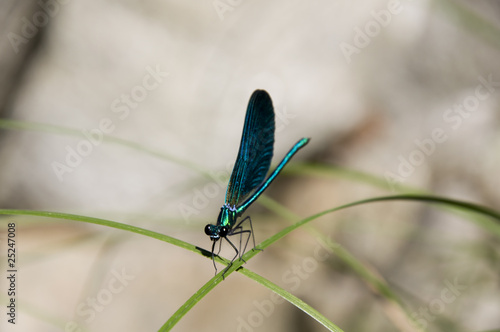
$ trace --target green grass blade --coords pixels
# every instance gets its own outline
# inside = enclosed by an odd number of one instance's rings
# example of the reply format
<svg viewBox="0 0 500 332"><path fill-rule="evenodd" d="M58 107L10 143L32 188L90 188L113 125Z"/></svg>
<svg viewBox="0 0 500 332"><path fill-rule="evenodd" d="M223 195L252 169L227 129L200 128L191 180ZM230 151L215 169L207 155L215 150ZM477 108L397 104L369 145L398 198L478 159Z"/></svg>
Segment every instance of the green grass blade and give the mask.
<svg viewBox="0 0 500 332"><path fill-rule="evenodd" d="M210 179L209 173L197 165L191 162L157 150L144 146L135 142L112 136L103 134L103 142L115 144L133 149L176 164L192 170ZM11 130L23 130L40 132L70 136L86 139L81 130L60 126L48 124L11 120L0 119L0 128Z"/></svg>
<svg viewBox="0 0 500 332"><path fill-rule="evenodd" d="M243 269L239 269L245 261L249 260L263 249L269 246L294 230L324 215L347 208L370 203L397 200L406 200L420 202L426 202L442 204L471 211L489 216L494 218L500 221L500 214L491 209L471 203L427 195L394 195L374 198L358 201L323 211L314 215L299 221L289 226L265 240L253 249L244 254L242 258L235 261L232 265L225 273L226 277L236 270L246 275L250 278L260 283L271 290L283 296L286 300L302 309L308 314L326 327L330 326L339 329L334 324L319 314L315 309L311 308L298 299L296 301L292 298L284 295L288 293L283 289L275 285L254 273L253 272L245 273ZM174 314L162 327L159 331L168 331L197 303L213 288L222 281L222 272L209 281L179 308ZM357 260L350 255L351 264L363 276L388 299L400 305L400 301L385 282L382 281L367 269ZM492 224L500 231L500 223Z"/></svg>
<svg viewBox="0 0 500 332"><path fill-rule="evenodd" d="M344 331L334 324L315 309L303 301L280 287L263 277L245 268L242 268L237 271L254 280L279 295L286 300L300 309L321 324L326 328L331 331L338 332Z"/></svg>
<svg viewBox="0 0 500 332"><path fill-rule="evenodd" d="M35 216L59 219L71 220L105 226L147 236L153 238L163 241L199 254L207 257L211 257L211 252L175 238L159 233L142 228L130 225L112 221L104 219L84 216L72 214L56 212L37 211L31 210L3 209L0 209L0 214L7 215L18 215ZM225 262L222 259L217 259L221 262Z"/></svg>
<svg viewBox="0 0 500 332"><path fill-rule="evenodd" d="M443 204L464 210L481 214L494 218L497 222L492 222L483 226L491 232L500 237L500 213L492 209L472 203L428 195L397 195L391 196L378 197L354 202L330 209L321 212L301 220L289 226L265 240L253 249L244 254L242 259L236 260L225 272L221 271L201 288L182 306L177 310L159 331L168 331L197 303L212 289L222 281L222 273L228 276L244 263L261 251L257 249L263 249L269 246L294 230L324 215L347 208L369 203L398 200L403 200ZM158 233L137 227L103 219L64 213L23 210L0 209L0 214L17 215L29 215L52 218L63 219L85 222L133 232L167 242L210 258L212 254L206 250L197 247L180 240ZM341 331L318 312L276 285L252 272L241 270L243 274L258 282L297 306L326 327L331 327L333 331ZM216 257L217 261L227 265L227 260Z"/></svg>
<svg viewBox="0 0 500 332"><path fill-rule="evenodd" d="M473 212L485 215L497 220L496 222L491 221L482 225L486 230L495 234L500 238L500 213L492 209L472 203L451 199L427 195L410 194L406 195L399 195L378 197L362 200L350 203L330 209L325 210L302 220L291 225L267 239L256 247L263 249L280 239L292 231L320 217L330 213L351 207L369 203L388 201L405 200L419 202L426 202L438 204L443 204L469 212Z"/></svg>
<svg viewBox="0 0 500 332"><path fill-rule="evenodd" d="M301 220L277 233L261 243L257 247L262 249L270 245L286 235L295 229L304 225L326 214L347 208L369 203L397 200L405 200L419 202L426 202L438 204L443 204L447 206L481 214L496 219L496 222L489 219L484 219L482 226L488 231L492 232L500 237L500 214L496 211L486 207L471 203L450 199L428 195L407 194L409 195L398 195L372 198L343 205L335 208L326 210L317 214ZM412 321L411 313L407 310L398 296L394 293L386 282L361 263L358 259L354 257L340 246L331 249L359 275L369 284L388 300L394 303L403 310L409 320ZM244 254L243 258L247 260L254 256L252 255L247 257Z"/></svg>
<svg viewBox="0 0 500 332"><path fill-rule="evenodd" d="M185 314L186 314L206 295L216 286L223 281L222 275L223 271L221 271L215 276L206 283L185 302L168 320L158 331L160 332L169 331L183 318Z"/></svg>
<svg viewBox="0 0 500 332"><path fill-rule="evenodd" d="M478 40L481 39L485 42L497 48L500 48L500 30L495 22L490 20L485 16L476 11L473 6L471 6L466 2L462 2L446 0L441 0L434 2L435 7L450 18L457 26L461 27L473 34Z"/></svg>
<svg viewBox="0 0 500 332"><path fill-rule="evenodd" d="M405 193L426 194L426 192L420 189L399 183L391 184L385 179L379 176L352 169L340 167L341 166L327 164L307 163L295 163L288 166L285 173L302 175L302 176L306 175L324 178L325 177L335 177L347 180L349 180L370 185L374 187L395 192Z"/></svg>
<svg viewBox="0 0 500 332"><path fill-rule="evenodd" d="M236 260L227 271L221 271L206 283L181 306L158 331L163 332L170 331L180 320L185 315L206 295L216 286L223 281L222 274L224 273L226 277L236 270L246 276L266 287L297 307L331 331L338 332L342 332L344 331L330 321L315 309L300 299L263 277L241 266L244 262L241 260ZM253 249L244 256L245 260L254 256L261 251Z"/></svg>

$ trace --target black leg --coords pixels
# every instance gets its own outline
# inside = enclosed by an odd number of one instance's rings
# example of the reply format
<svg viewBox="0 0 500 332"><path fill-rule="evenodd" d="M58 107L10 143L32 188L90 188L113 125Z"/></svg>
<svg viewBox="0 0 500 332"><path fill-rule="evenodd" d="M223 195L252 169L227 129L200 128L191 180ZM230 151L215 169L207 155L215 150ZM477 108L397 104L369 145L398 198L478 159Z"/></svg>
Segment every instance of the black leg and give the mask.
<svg viewBox="0 0 500 332"><path fill-rule="evenodd" d="M242 254L246 251L246 247L248 243L250 236L251 235L253 243L254 249L256 245L255 243L255 239L253 229L252 221L249 215L243 219L233 228L233 233L232 231L230 235L240 234L245 233L250 233L249 237L247 239L245 247ZM241 226L244 221L248 220L250 225L250 230L243 230L242 226ZM234 230L239 230L240 231L236 231ZM259 249L257 250L261 250L263 249ZM241 238L240 241L241 243Z"/></svg>
<svg viewBox="0 0 500 332"><path fill-rule="evenodd" d="M236 258L237 257L238 257L239 252L235 245L226 237L227 238L225 238L235 251L235 255L232 259L231 261L224 270L222 276L224 280L225 277L225 273L232 265L232 264Z"/></svg>
<svg viewBox="0 0 500 332"><path fill-rule="evenodd" d="M242 259L242 255L246 252L246 250L250 237L252 237L253 245L255 249L256 244L255 243L255 239L253 231L253 227L251 219L249 216L247 216L239 222L236 225L228 236L232 236L235 235L240 234L240 259ZM241 248L243 233L247 233L249 234L246 240L243 250L241 250ZM244 230L242 226L242 224L247 220L248 220L250 225L250 230ZM245 263L247 262L243 260ZM261 250L263 249L258 249Z"/></svg>
<svg viewBox="0 0 500 332"><path fill-rule="evenodd" d="M231 235L235 235L239 234L240 236L240 241L239 246L240 250L239 253L239 258L242 259L246 264L246 262L242 257L243 254L245 253L247 245L251 235L250 236L251 232L250 230L243 230L232 233ZM242 243L243 233L249 233L248 237L246 239L245 245L243 248L243 250L241 250L242 246Z"/></svg>
<svg viewBox="0 0 500 332"><path fill-rule="evenodd" d="M235 245L226 237L226 239L231 246L232 246L235 251L235 256L232 258L231 263L232 264L236 258L237 257L238 257L239 252Z"/></svg>
<svg viewBox="0 0 500 332"><path fill-rule="evenodd" d="M213 241L212 250L211 249L212 253L212 259L215 270L215 276L217 273L217 269L215 261L214 249L215 247L216 241Z"/></svg>
<svg viewBox="0 0 500 332"><path fill-rule="evenodd" d="M246 261L242 259L242 255L246 252L246 249L251 236L254 248L254 250L256 245L255 243L255 239L253 231L253 227L251 219L249 216L247 216L236 224L225 238L235 251L235 255L232 259L230 263L225 269L222 275L225 278L225 273L231 266L234 261L238 256L246 263ZM240 250L238 250L236 246L230 241L228 237L232 236L240 234L240 242L239 246ZM250 230L243 230L242 224L248 219L250 226ZM246 238L245 245L241 251L242 245L243 233L248 234L248 237ZM212 248L212 254L213 256L213 251L215 243ZM221 248L219 244L219 253ZM215 267L215 260L214 265ZM263 249L257 249L262 250Z"/></svg>

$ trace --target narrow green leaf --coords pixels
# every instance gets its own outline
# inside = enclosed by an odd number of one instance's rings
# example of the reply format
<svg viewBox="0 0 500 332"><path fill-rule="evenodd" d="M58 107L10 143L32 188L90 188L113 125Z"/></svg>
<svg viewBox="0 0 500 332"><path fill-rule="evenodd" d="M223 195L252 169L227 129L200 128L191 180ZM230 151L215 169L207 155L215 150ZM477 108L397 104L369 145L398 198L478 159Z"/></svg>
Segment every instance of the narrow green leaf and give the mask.
<svg viewBox="0 0 500 332"><path fill-rule="evenodd" d="M104 219L84 216L72 214L56 212L37 211L31 210L0 209L0 214L9 215L24 215L44 217L56 219L70 220L100 225L131 232L157 239L177 246L202 255L207 257L211 257L211 252L190 244L178 239L162 234L142 228L130 225L112 221Z"/></svg>
<svg viewBox="0 0 500 332"><path fill-rule="evenodd" d="M112 136L103 134L103 142L111 143L130 148L176 164L192 170L202 175L206 178L211 179L210 174L202 168L191 162L157 150L144 146L135 142ZM12 120L0 119L0 128L12 130L25 130L64 135L86 139L81 130L49 124L38 123Z"/></svg>
<svg viewBox="0 0 500 332"><path fill-rule="evenodd" d="M483 226L488 230L500 237L500 213L492 209L472 203L427 195L397 195L372 198L351 203L323 211L314 215L301 220L268 238L233 263L226 271L222 271L210 280L179 308L159 331L168 331L197 303L212 289L222 281L222 273L226 276L239 269L244 262L249 260L263 249L269 246L294 230L320 217L332 212L355 206L369 203L398 200L403 200L443 204L468 211L486 215L497 220ZM212 253L177 239L158 233L141 228L98 218L87 217L71 214L53 212L1 209L0 214L21 215L32 215L44 217L81 221L120 229L144 235L167 242L200 254L206 257L210 258ZM280 295L291 303L299 307L316 320L332 331L342 331L318 312L276 285L252 272L246 270L239 270L244 274ZM227 265L227 261L217 256L217 261Z"/></svg>
<svg viewBox="0 0 500 332"><path fill-rule="evenodd" d="M242 268L237 271L254 280L279 295L286 300L300 309L321 324L326 328L331 331L338 332L344 331L334 324L315 309L300 299L263 277L245 268Z"/></svg>

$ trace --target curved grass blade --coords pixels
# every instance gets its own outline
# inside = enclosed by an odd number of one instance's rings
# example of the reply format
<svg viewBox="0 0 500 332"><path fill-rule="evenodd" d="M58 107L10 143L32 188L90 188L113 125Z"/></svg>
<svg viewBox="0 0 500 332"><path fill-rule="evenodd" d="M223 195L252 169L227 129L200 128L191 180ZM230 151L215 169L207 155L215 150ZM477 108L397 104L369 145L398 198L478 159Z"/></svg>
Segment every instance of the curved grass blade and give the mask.
<svg viewBox="0 0 500 332"><path fill-rule="evenodd" d="M429 191L420 189L399 183L389 183L387 180L371 174L355 170L347 169L333 165L311 164L293 164L287 170L287 172L300 172L304 174L315 176L335 176L370 185L404 195L415 194L433 196ZM465 209L466 212L454 210L450 205L444 205L443 208L456 214L466 218L484 228L492 231L498 233L498 230L484 214L473 213ZM292 214L290 214L288 209L280 206L266 197L260 199L259 203L267 207L280 215L295 222L298 218Z"/></svg>
<svg viewBox="0 0 500 332"><path fill-rule="evenodd" d="M453 1L440 0L435 2L437 11L436 12L441 12L449 17L449 20L461 28L463 28L473 34L476 38L497 48L500 48L500 37L499 39L500 30L495 21L490 20L487 16L482 15L466 2L464 3Z"/></svg>
<svg viewBox="0 0 500 332"><path fill-rule="evenodd" d="M211 252L175 238L159 233L142 228L130 225L104 219L71 214L65 213L29 210L7 209L0 209L0 215L21 215L45 217L55 219L60 219L77 221L100 225L122 230L143 235L172 244L179 247L211 258ZM216 260L221 263L227 264L226 260L216 256Z"/></svg>
<svg viewBox="0 0 500 332"><path fill-rule="evenodd" d="M167 321L158 331L161 332L166 331L170 331L195 305L217 285L224 280L222 275L225 271L221 271L207 282L186 301ZM227 277L229 270L224 273ZM231 272L235 271L233 269Z"/></svg>
<svg viewBox="0 0 500 332"><path fill-rule="evenodd" d="M228 270L220 272L206 283L181 306L158 331L163 332L169 331L206 295L216 286L224 280L222 274L226 277L236 270L271 290L310 316L331 331L338 332L342 332L344 331L334 324L315 309L300 299L263 277L241 266L244 263L241 259L234 262L233 263ZM253 257L260 251L253 249L246 254L251 254L247 257Z"/></svg>
<svg viewBox="0 0 500 332"><path fill-rule="evenodd" d="M135 142L112 136L103 134L103 141L123 146L140 151L161 159L166 160L194 171L202 175L206 178L211 179L210 174L202 168L191 162L139 144ZM58 134L81 138L85 138L80 130L70 128L56 125L22 121L0 119L0 128L11 130L26 130L54 134Z"/></svg>
<svg viewBox="0 0 500 332"><path fill-rule="evenodd" d="M329 213L350 207L369 203L386 201L399 200L419 201L439 204L443 204L447 206L481 214L498 220L494 223L491 219L483 218L480 225L488 231L494 233L500 237L500 213L490 208L467 202L427 195L407 194L409 195L402 195L379 197L364 200L351 203L327 210L297 222L281 231L257 246L259 248L264 248L276 241L293 230L311 221ZM409 321L413 321L414 318L397 295L393 292L388 284L380 277L347 251L340 246L333 247L329 247L362 278L366 282L385 298L399 307L407 317ZM287 217L295 218L290 213L286 213ZM419 325L415 324L411 327L415 328ZM245 261L250 259L244 256ZM267 241L271 242L268 245Z"/></svg>
<svg viewBox="0 0 500 332"><path fill-rule="evenodd" d="M379 176L353 169L345 168L335 165L311 163L303 163L297 162L287 167L285 173L316 176L323 177L327 176L331 177L333 175L342 179L351 180L362 183L371 185L374 187L395 192L404 193L425 194L429 194L426 191L400 183L390 183L385 179Z"/></svg>
<svg viewBox="0 0 500 332"><path fill-rule="evenodd" d="M138 227L104 219L65 213L27 210L7 209L0 209L0 214L7 215L25 215L43 217L55 219L61 219L77 221L100 225L131 232L154 238L200 254L211 259L211 252L166 235ZM279 294L323 324L327 327L332 327L331 331L342 331L314 309L287 292L249 270L245 270L245 274ZM168 331L198 302L212 289L223 280L222 276L223 270L201 288L181 307L171 317L159 331ZM224 274L228 275L240 267L244 262L238 259ZM216 260L221 263L228 265L229 261L220 257L216 256ZM259 250L252 250L245 256L249 258L257 254Z"/></svg>
<svg viewBox="0 0 500 332"><path fill-rule="evenodd" d="M497 221L484 226L489 230L494 232L500 238L500 214L496 211L486 207L471 203L450 199L426 195L397 195L395 196L389 196L379 197L358 201L323 211L312 216L308 217L289 226L265 240L233 263L227 271L222 271L213 278L191 297L165 324L160 331L168 331L198 302L213 288L222 281L222 272L227 276L241 267L244 262L249 260L263 249L269 246L283 237L292 231L320 217L330 213L350 207L369 203L396 200L406 200L420 202L426 202L442 204L486 215L497 220ZM211 252L197 247L180 240L158 233L137 227L107 220L64 213L22 210L0 209L0 214L19 215L32 215L53 218L80 221L121 229L155 238L178 246L200 254L211 259ZM217 256L216 259L223 264L228 264L228 261ZM256 281L269 288L271 284L257 280ZM247 276L255 280L255 274L252 273ZM270 289L275 292L278 287ZM283 294L287 291L282 290Z"/></svg>
<svg viewBox="0 0 500 332"><path fill-rule="evenodd" d="M321 324L326 328L331 331L338 332L344 331L334 324L315 309L300 299L263 277L245 268L242 268L237 271L250 278L264 286L279 295L286 300L297 307Z"/></svg>
<svg viewBox="0 0 500 332"><path fill-rule="evenodd" d="M363 281L381 298L387 300L394 309L388 314L388 318L397 326L402 325L402 320L397 320L393 319L394 314L399 311L401 317L406 316L407 323L414 321L414 317L411 316L412 313L407 309L403 302L391 288L383 277L378 273L376 269L365 262L361 261L338 243L334 242L311 225L305 225L307 231L315 237L326 247L350 268ZM293 222L300 221L299 217L283 206L269 198L265 197L259 201L262 205L277 213L281 216ZM409 332L419 330L418 324L407 324L401 329Z"/></svg>
<svg viewBox="0 0 500 332"><path fill-rule="evenodd" d="M450 199L427 195L421 195L413 194L411 195L401 195L377 197L354 202L330 209L321 212L301 220L289 226L265 240L254 248L243 255L241 259L236 260L225 272L222 271L214 277L208 282L179 308L176 312L162 327L159 331L168 331L197 303L213 288L222 281L222 272L227 277L233 272L241 267L245 260L246 262L261 251L258 249L264 249L285 236L294 230L318 218L330 213L351 207L364 204L378 202L400 200L405 200L419 202L427 202L441 204L478 213L483 214L498 220L498 222L489 224L487 228L496 229L497 234L500 238L500 213L496 211L486 207L471 203ZM359 261L356 266L360 272L370 277L367 279L389 299L397 302L395 295L386 284L368 271ZM280 287L270 288L269 284L262 282L262 284L273 291ZM252 273L246 275L260 283L260 281L254 279L256 274ZM287 292L282 289L281 292Z"/></svg>
<svg viewBox="0 0 500 332"><path fill-rule="evenodd" d="M325 210L295 223L295 224L289 226L267 239L256 247L260 249L264 249L297 228L310 222L324 215L347 208L369 203L388 201L405 200L409 201L424 202L447 205L456 208L467 211L485 215L497 220L497 222L490 221L490 222L481 224L484 228L500 237L500 213L490 208L476 204L452 199L428 195L410 194L405 195L400 195L386 196L371 198L350 203L330 209ZM246 259L246 255L242 257Z"/></svg>

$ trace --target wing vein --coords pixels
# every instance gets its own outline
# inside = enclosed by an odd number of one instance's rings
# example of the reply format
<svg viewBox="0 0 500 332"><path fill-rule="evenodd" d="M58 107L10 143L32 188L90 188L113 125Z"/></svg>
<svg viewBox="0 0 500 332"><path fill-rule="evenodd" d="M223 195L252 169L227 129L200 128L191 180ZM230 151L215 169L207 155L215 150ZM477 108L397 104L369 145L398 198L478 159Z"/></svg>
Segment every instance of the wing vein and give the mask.
<svg viewBox="0 0 500 332"><path fill-rule="evenodd" d="M273 155L274 136L275 128L275 120L274 111L271 99L268 93L262 90L256 90L250 98L245 119L238 155L230 178L226 194L226 204L233 206L237 206L254 190L263 182L269 169Z"/></svg>

